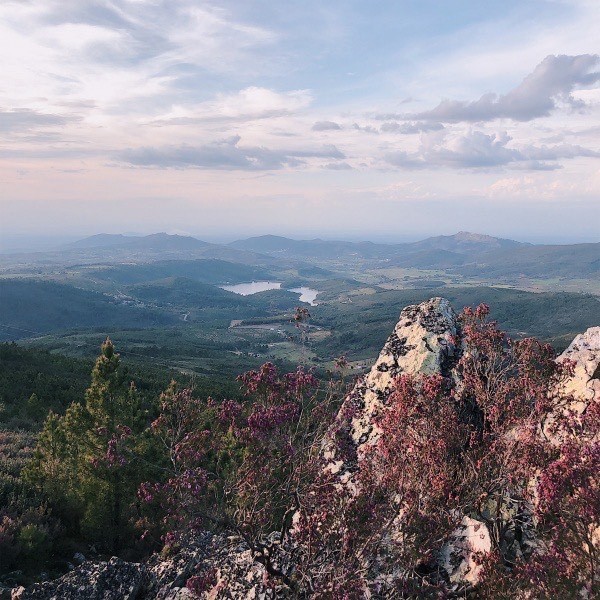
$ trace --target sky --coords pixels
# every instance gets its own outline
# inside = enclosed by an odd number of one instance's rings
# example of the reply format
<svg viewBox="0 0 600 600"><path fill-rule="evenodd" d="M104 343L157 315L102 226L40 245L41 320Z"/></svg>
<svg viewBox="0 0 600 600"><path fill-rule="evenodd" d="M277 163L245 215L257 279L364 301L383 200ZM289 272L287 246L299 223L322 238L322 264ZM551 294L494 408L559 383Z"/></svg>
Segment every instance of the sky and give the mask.
<svg viewBox="0 0 600 600"><path fill-rule="evenodd" d="M2 0L0 7L0 234L8 244L22 238L80 237L100 232L166 232L195 235L213 240L272 233L294 236L401 241L465 230L537 242L600 242L600 4L595 0L411 1L224 0L214 3L191 0Z"/></svg>

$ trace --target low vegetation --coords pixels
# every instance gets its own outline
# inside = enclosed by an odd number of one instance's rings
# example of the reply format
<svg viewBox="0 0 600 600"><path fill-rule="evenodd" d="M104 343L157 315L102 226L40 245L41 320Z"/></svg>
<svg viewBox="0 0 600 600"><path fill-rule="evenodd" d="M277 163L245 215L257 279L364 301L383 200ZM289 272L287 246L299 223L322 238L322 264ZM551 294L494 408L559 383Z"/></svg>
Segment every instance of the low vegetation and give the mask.
<svg viewBox="0 0 600 600"><path fill-rule="evenodd" d="M600 415L594 406L583 415L553 413L551 444L538 431L556 405L569 400L557 395L558 383L570 374L569 364L557 365L553 349L531 338L511 342L487 317L487 306L462 312L464 354L455 368L462 385L441 376L399 376L387 407L375 420L382 433L348 486L331 467L324 444L345 464L356 463L345 434L353 416L352 401L344 402L346 360L337 361L337 374L327 384L302 367L283 374L270 362L239 377L244 397L216 399L173 381L155 403L145 401L124 371L111 340L106 341L92 371L91 383L81 398L73 398L63 415L50 411L33 450L31 436L4 432L2 442L9 450L2 477L3 504L0 537L3 573L20 568L30 576L57 563L57 557L78 544L92 544L101 552L140 557L154 549L175 547L183 535L195 530L231 531L242 537L266 568L273 586L284 585L296 595L320 598L361 598L365 588L384 595L401 590L401 597L437 598L449 591L434 558L466 514L487 525L492 550L479 558L482 574L477 588L487 597L575 597L584 589L590 598L599 592L597 549L591 535L600 522L600 499L598 487ZM198 594L211 574L195 573L187 586ZM277 558L277 548L291 548L293 568L284 567ZM514 539L535 538L526 553L515 551ZM305 334L308 311L297 312L299 334ZM382 581L377 575L384 572L394 573Z"/></svg>

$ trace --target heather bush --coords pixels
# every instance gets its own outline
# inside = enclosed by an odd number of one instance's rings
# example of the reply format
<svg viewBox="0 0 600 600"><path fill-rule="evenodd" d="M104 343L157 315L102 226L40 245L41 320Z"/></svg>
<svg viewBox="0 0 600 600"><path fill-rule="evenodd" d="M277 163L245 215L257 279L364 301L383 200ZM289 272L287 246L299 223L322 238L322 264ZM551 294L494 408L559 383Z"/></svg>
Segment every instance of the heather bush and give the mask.
<svg viewBox="0 0 600 600"><path fill-rule="evenodd" d="M556 363L553 349L533 339L511 340L490 319L487 305L462 311L456 345L460 350L450 374L398 376L382 408L371 417L374 434L359 450L348 434L358 410L352 395L339 407L346 393L344 378L337 375L326 383L304 368L283 374L271 363L239 376L243 399L217 401L172 383L160 397L154 418L145 424L135 389L119 378L118 357L109 343L103 345L84 404L74 403L63 417L49 414L26 475L56 510L60 503L89 540L102 534L106 548L116 552L132 541L130 527L134 522L148 550L162 545L166 553L176 548L184 532L207 529L235 534L245 541L256 561L263 563L270 581L287 585L297 597L346 599L371 597L436 598L473 594L483 598L591 598L598 594L600 515L600 410L594 402L582 413L571 409L573 399L561 391L573 365ZM7 564L49 551L56 514L39 505L0 512L0 560ZM473 557L477 565L478 582L452 586L440 564L450 539L465 516L475 520L489 535L491 551ZM213 585L216 574L212 570L196 573L186 584L192 593L201 594ZM9 464L0 480L0 495L8 499L23 482ZM298 312L295 319L301 335L305 335L307 313ZM342 358L336 364L341 373L347 364ZM35 413L37 403L34 397L29 410Z"/></svg>
<svg viewBox="0 0 600 600"><path fill-rule="evenodd" d="M383 410L372 418L379 434L357 454L346 433L355 414L351 396L338 413L328 395L320 397L315 378L301 370L282 377L270 363L240 377L251 402L194 401L188 391L170 391L154 428L168 446L173 475L161 484L147 484L140 489L147 501L160 492L166 521L180 530L187 525L224 527L241 535L271 575L299 593L318 598L364 598L367 594L403 598L440 598L451 591L439 559L454 530L466 516L477 520L489 533L491 552L474 557L478 564L480 597L572 597L585 592L591 597L598 592L597 528L600 521L598 432L598 412L596 404L582 416L566 410L571 399L560 394L561 382L570 375L570 364L556 364L553 349L533 339L511 340L488 318L489 309L483 305L461 314L460 357L450 378L439 376L399 376ZM285 570L272 560L274 548L266 534L278 530L278 547L290 549L293 566ZM351 470L342 473L332 469L324 449L333 447L333 455ZM177 415L197 415L187 424L185 418L166 419L175 406ZM543 434L546 426L554 432L553 442ZM452 593L468 593L467 584ZM200 415L212 425L202 428Z"/></svg>
<svg viewBox="0 0 600 600"><path fill-rule="evenodd" d="M242 402L228 400L218 403L211 399L199 400L187 389L179 390L174 383L161 397L159 417L151 424L152 434L165 451L160 466L162 477L157 481L149 481L140 486L138 494L146 507L144 516L138 524L145 527L145 535L155 538L161 533L166 544L176 543L178 533L193 528L226 529L237 533L247 542L259 560L264 562L268 570L281 577L286 576L272 565L268 534L277 529L283 538L289 531L298 500L314 479L319 444L335 409L334 395L339 397L339 390L323 390L313 374L302 369L281 375L273 364L268 363L239 377L246 396Z"/></svg>
<svg viewBox="0 0 600 600"><path fill-rule="evenodd" d="M5 573L17 570L29 573L48 561L55 542L59 540L62 531L59 523L47 506L42 497L33 490L21 477L22 470L31 457L35 440L33 435L27 432L9 431L0 431L0 577Z"/></svg>

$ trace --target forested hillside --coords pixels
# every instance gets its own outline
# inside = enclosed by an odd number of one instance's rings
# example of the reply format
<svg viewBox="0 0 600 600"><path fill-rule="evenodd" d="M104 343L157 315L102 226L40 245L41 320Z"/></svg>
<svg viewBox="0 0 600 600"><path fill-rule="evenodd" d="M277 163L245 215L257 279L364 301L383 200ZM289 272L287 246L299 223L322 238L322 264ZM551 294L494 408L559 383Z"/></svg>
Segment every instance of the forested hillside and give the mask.
<svg viewBox="0 0 600 600"><path fill-rule="evenodd" d="M0 304L0 339L8 340L34 336L51 331L106 326L125 328L167 325L174 322L173 317L149 308L129 305L110 296L100 293L83 290L70 286L46 281L30 280L0 279L0 296L2 300Z"/></svg>

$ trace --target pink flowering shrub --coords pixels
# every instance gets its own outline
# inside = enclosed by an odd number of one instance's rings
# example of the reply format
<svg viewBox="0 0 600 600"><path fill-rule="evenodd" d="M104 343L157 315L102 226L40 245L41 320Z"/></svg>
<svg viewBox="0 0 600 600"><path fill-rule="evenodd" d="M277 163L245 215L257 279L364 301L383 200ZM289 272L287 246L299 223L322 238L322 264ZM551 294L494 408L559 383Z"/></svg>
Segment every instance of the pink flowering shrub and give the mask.
<svg viewBox="0 0 600 600"><path fill-rule="evenodd" d="M466 514L485 524L491 538L492 552L478 557L482 569L478 588L480 597L500 598L531 597L574 597L585 589L591 598L598 593L598 527L600 523L598 433L598 404L592 405L581 419L567 413L552 425L565 441L556 447L542 435L542 426L557 406L567 405L570 399L557 396L561 380L570 374L571 365L555 363L552 349L532 339L510 341L488 318L487 306L463 311L461 340L464 352L455 368L456 382L438 376L400 376L384 410L374 418L380 432L377 442L361 450L362 457L352 456L352 447L344 436L344 421L348 422L355 416L349 400L331 434L346 465L358 464L351 475L352 487L341 486L338 476L323 471L302 501L295 539L302 549L297 575L313 597L362 598L368 593L396 594L400 597L439 598L451 591L436 561L440 550Z"/></svg>
<svg viewBox="0 0 600 600"><path fill-rule="evenodd" d="M275 530L288 531L300 489L305 489L311 479L305 475L309 464L314 469L314 459L309 461L309 455L317 456L317 442L324 433L335 409L330 396L319 389L319 382L313 374L300 368L294 372L281 375L273 364L267 363L257 370L239 376L246 398L243 402L228 400L218 403L194 398L190 390L179 390L174 384L161 396L159 417L151 424L151 432L163 452L160 479L141 484L137 495L145 506L144 515L139 522L149 536L156 538L169 532L168 541L175 544L178 533L191 528L222 528L237 532L266 564L268 570L273 569L265 536Z"/></svg>
<svg viewBox="0 0 600 600"><path fill-rule="evenodd" d="M459 344L463 351L453 370L453 377L401 375L373 422L379 434L359 450L348 433L357 408L351 395L339 410L343 388L326 388L304 369L283 375L270 362L239 377L247 399L219 403L195 399L190 391L172 387L162 396L160 414L150 429L162 452L161 476L140 486L139 496L149 511L144 522L153 535L162 534L169 545L177 543L177 533L190 528L223 528L244 538L257 561L264 563L269 579L289 586L297 595L315 598L356 599L367 597L438 598L470 593L469 584L452 588L440 563L440 552L465 515L480 522L489 533L491 552L473 557L480 566L477 597L510 598L593 597L598 594L598 540L600 521L600 446L600 412L596 402L582 415L569 411L569 397L560 397L560 382L572 373L572 365L555 363L553 349L533 339L511 341L488 317L489 309L484 305L462 312ZM212 580L209 572L189 578L188 589L200 595ZM339 473L331 469L325 448L329 448L344 467Z"/></svg>

